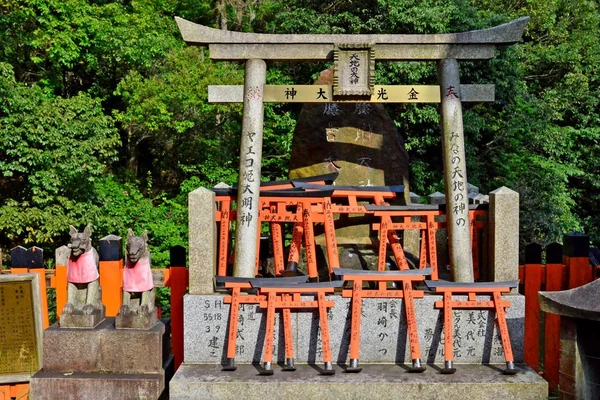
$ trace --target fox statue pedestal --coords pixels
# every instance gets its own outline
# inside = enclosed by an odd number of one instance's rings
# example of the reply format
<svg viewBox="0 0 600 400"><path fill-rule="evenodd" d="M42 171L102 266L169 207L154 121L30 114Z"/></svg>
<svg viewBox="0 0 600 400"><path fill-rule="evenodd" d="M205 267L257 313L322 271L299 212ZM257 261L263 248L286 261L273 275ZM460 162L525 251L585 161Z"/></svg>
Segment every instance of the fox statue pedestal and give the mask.
<svg viewBox="0 0 600 400"><path fill-rule="evenodd" d="M103 399L152 399L167 398L166 388L170 379L174 372L174 362L170 350L170 319L159 320L150 330L125 329L115 329L114 318L107 318L94 329L75 329L59 327L56 323L44 332L42 369L33 376L30 383L30 398L56 400Z"/></svg>

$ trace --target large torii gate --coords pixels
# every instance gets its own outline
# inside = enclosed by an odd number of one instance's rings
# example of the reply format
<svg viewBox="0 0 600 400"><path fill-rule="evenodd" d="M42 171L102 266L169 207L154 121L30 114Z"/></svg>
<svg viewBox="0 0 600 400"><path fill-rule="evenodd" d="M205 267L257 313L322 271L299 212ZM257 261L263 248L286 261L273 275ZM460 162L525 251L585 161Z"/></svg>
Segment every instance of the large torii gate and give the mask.
<svg viewBox="0 0 600 400"><path fill-rule="evenodd" d="M264 102L341 102L345 101L366 102L440 102L444 177L447 206L447 226L449 237L450 262L455 281L474 282L468 209L467 180L462 111L462 101L494 101L494 85L460 85L458 60L486 60L494 57L495 47L513 44L520 40L529 18L524 17L493 28L459 33L418 35L400 34L333 35L291 34L260 34L225 31L207 27L176 17L176 21L185 42L191 45L208 46L211 59L223 61L246 61L244 87L216 86L209 89L209 100L216 102L243 102L243 116L239 174L238 205L234 267L234 276L253 277L255 268L261 166L264 110ZM277 86L266 85L266 61L335 61L334 86L297 85ZM374 68L375 60L398 61L435 61L437 65L439 86L374 86Z"/></svg>

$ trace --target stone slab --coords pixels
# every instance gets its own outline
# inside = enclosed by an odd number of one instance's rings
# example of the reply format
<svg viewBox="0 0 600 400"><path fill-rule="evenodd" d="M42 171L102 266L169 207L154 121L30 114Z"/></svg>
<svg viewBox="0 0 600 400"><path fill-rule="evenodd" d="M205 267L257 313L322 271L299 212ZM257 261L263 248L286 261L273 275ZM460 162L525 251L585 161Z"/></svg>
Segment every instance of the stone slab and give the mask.
<svg viewBox="0 0 600 400"><path fill-rule="evenodd" d="M120 313L116 315L115 321L115 325L116 329L133 329L148 330L153 328L158 320L157 314L157 310L155 308L148 316L137 314L133 312L128 315L124 315Z"/></svg>
<svg viewBox="0 0 600 400"><path fill-rule="evenodd" d="M60 328L55 323L44 332L43 351L43 370L49 372L56 372L67 373L75 371L85 373L109 371L115 373L156 373L160 372L165 361L165 350L163 342L163 338L168 341L168 336L165 337L165 325L160 321L150 330L115 330L113 318L106 318L96 329L82 329Z"/></svg>
<svg viewBox="0 0 600 400"><path fill-rule="evenodd" d="M94 328L104 320L105 316L105 306L102 306L102 309L94 309L91 314L76 313L72 314L61 314L59 324L61 328L79 328L83 329Z"/></svg>
<svg viewBox="0 0 600 400"><path fill-rule="evenodd" d="M332 376L321 376L316 369L308 365L298 364L296 372L283 372L275 365L275 376L259 376L257 368L251 365L240 365L235 372L222 372L219 366L209 365L190 365L182 364L170 384L170 400L213 399L227 399L238 398L242 392L245 400L273 398L293 398L326 400L331 399L345 399L412 400L416 399L475 400L506 399L534 400L548 399L548 384L537 374L526 365L516 365L519 371L517 375L509 376L502 375L503 365L457 365L457 372L453 375L441 375L438 367L428 366L427 370L420 374L410 374L400 366L376 364L365 366L360 374L344 374L339 366L333 366L337 373Z"/></svg>
<svg viewBox="0 0 600 400"><path fill-rule="evenodd" d="M34 400L103 400L107 399L134 400L157 400L161 395L165 387L164 374L124 374L74 373L65 377L64 373L39 371L32 378L30 382L30 392L29 399Z"/></svg>
<svg viewBox="0 0 600 400"><path fill-rule="evenodd" d="M184 300L184 363L221 363L225 360L226 342L230 304L224 304L222 295L185 295ZM401 299L364 299L361 326L361 363L402 363L410 360L403 304ZM460 310L454 312L453 324L455 363L504 363L504 356L497 329L494 323L494 313L487 310ZM441 295L427 295L421 299L415 299L415 304L422 360L431 363L443 363L443 320L441 311L434 308L434 302L441 299ZM241 305L240 310L236 355L236 363L256 363L262 361L266 312L257 305ZM296 362L320 363L322 359L320 331L317 315L311 309L292 313L292 324ZM350 325L350 300L336 295L331 297L335 305L329 313L330 340L334 362L343 363L347 361ZM507 320L515 362L523 362L524 314L524 297L520 295L509 295L512 305L507 311ZM279 311L276 316L274 346L274 360L284 361L283 346L283 330L279 323Z"/></svg>

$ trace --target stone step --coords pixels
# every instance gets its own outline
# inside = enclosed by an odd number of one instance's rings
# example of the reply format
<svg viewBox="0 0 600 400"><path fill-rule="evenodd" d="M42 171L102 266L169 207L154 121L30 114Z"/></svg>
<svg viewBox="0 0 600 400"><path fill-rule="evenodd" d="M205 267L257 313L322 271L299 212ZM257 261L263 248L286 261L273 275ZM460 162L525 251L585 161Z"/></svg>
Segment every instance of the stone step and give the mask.
<svg viewBox="0 0 600 400"><path fill-rule="evenodd" d="M455 364L457 371L454 375L441 375L439 365L428 365L425 372L418 374L408 373L405 367L391 364L362 364L363 372L356 374L344 373L340 366L335 365L336 374L332 376L319 376L320 365L297 364L296 372L283 372L280 367L274 366L275 374L271 376L258 376L259 366L249 365L239 365L235 372L222 372L220 366L204 364L182 364L171 381L170 386L170 400L190 400L194 399L213 400L230 400L243 396L244 400L262 400L270 398L293 399L316 399L320 400L337 399L351 400L356 399L400 400L429 399L458 400L472 400L511 399L530 400L548 399L548 383L526 365L517 364L518 374L511 376L501 374L505 365Z"/></svg>
<svg viewBox="0 0 600 400"><path fill-rule="evenodd" d="M35 400L41 399L46 400L103 400L108 399L131 400L167 400L169 396L169 382L174 374L174 356L170 355L159 373L84 373L80 372L64 373L40 370L30 379L30 399Z"/></svg>

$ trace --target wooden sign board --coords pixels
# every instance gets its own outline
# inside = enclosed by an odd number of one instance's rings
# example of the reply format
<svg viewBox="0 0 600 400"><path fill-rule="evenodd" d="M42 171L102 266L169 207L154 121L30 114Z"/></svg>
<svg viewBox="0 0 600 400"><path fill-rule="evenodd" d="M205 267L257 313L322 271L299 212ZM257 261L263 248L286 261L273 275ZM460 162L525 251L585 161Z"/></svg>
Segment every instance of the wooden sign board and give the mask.
<svg viewBox="0 0 600 400"><path fill-rule="evenodd" d="M18 274L16 275L0 275L0 384L26 382L42 367L42 342L43 326L38 274Z"/></svg>
<svg viewBox="0 0 600 400"><path fill-rule="evenodd" d="M334 88L330 85L263 85L263 102L268 103L326 103L349 102L394 103L439 103L441 96L439 85L374 85L371 97L334 96ZM243 85L208 85L208 103L241 103L243 99ZM495 97L494 85L461 85L461 101L466 102L489 102L494 101Z"/></svg>

